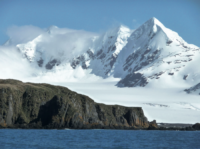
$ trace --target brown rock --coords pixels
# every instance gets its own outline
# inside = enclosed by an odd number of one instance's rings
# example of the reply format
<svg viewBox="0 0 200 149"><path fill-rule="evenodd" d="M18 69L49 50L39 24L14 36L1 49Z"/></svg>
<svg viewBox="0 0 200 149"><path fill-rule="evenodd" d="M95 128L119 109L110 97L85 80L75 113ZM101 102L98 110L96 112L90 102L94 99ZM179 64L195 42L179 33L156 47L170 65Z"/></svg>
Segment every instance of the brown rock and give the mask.
<svg viewBox="0 0 200 149"><path fill-rule="evenodd" d="M45 84L24 83L20 81L14 80L0 80L0 125L5 126L13 127L32 128L79 128L77 129L86 128L112 128L116 129L127 128L148 128L149 124L147 119L144 115L143 111L141 107L127 107L116 105L108 105L96 103L92 99L87 96L79 94L68 89L64 87Z"/></svg>
<svg viewBox="0 0 200 149"><path fill-rule="evenodd" d="M151 130L158 129L158 124L157 126L156 120L153 120L153 121L149 123L149 125L148 129Z"/></svg>

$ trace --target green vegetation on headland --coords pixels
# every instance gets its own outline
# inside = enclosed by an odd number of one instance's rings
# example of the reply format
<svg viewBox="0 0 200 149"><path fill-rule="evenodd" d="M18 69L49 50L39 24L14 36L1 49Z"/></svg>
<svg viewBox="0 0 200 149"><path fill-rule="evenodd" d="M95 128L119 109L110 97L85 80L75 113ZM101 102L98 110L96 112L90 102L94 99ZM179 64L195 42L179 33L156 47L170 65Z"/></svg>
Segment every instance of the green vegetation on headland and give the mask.
<svg viewBox="0 0 200 149"><path fill-rule="evenodd" d="M20 81L8 79L9 80L0 80L0 128L23 128L30 129L28 128L43 129L60 129L64 128L81 129L93 129L97 128L104 129L146 129L173 130L173 128L158 127L155 121L149 123L145 116L141 107L127 107L116 105L108 105L96 103L90 98L88 96L82 95L72 91L65 87L57 86L46 84L24 83ZM200 130L200 124L197 124L192 127L182 128L176 128L182 130Z"/></svg>

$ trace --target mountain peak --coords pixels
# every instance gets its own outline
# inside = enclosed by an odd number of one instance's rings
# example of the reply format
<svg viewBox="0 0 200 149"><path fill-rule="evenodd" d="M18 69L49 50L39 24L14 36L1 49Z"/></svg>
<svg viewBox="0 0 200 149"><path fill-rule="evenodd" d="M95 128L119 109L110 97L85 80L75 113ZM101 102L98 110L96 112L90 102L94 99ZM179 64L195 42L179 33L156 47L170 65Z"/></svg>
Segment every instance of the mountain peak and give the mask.
<svg viewBox="0 0 200 149"><path fill-rule="evenodd" d="M118 31L121 32L130 32L130 30L127 26L121 25L118 27Z"/></svg>
<svg viewBox="0 0 200 149"><path fill-rule="evenodd" d="M180 41L182 41L182 38L175 32L165 27L157 18L153 17L147 21L143 24L137 29L133 32L132 36L135 38L139 38L142 35L146 34L146 37L148 34L150 38L153 38L156 34L162 34L162 36L160 35L160 37L165 37L166 40L168 41L172 41L178 39Z"/></svg>
<svg viewBox="0 0 200 149"><path fill-rule="evenodd" d="M150 19L148 19L154 22L159 21L157 18L153 17Z"/></svg>
<svg viewBox="0 0 200 149"><path fill-rule="evenodd" d="M111 29L106 32L105 31L104 38L110 37L114 37L114 39L120 38L118 37L121 36L129 36L131 31L129 28L123 25L120 25L116 26L117 27Z"/></svg>
<svg viewBox="0 0 200 149"><path fill-rule="evenodd" d="M123 32L127 32L128 31L129 33L130 30L127 26L123 25L119 25L114 28L109 31L111 31L115 33Z"/></svg>
<svg viewBox="0 0 200 149"><path fill-rule="evenodd" d="M126 26L124 25L120 25L119 24L118 29L125 29L123 28L128 29L130 29Z"/></svg>
<svg viewBox="0 0 200 149"><path fill-rule="evenodd" d="M158 18L153 17L146 22L144 23L147 24L152 25L152 26L156 25L161 27L162 28L166 27L157 19Z"/></svg>
<svg viewBox="0 0 200 149"><path fill-rule="evenodd" d="M143 37L145 39L147 39L147 36L151 38L153 38L154 35L161 31L162 32L165 34L168 34L165 32L168 32L165 27L159 20L154 17L153 17L147 21L139 27L133 32L131 36L132 36L132 39L137 39L141 38L143 41Z"/></svg>

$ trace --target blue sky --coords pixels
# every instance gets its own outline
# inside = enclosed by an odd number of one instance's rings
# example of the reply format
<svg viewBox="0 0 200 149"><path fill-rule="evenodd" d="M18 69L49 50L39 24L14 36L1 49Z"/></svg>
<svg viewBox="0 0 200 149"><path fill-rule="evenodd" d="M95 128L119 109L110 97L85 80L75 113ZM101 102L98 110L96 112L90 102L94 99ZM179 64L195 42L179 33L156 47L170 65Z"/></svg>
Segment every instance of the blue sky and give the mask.
<svg viewBox="0 0 200 149"><path fill-rule="evenodd" d="M149 19L155 17L164 24L164 25L172 30L177 32L186 42L194 44L200 47L200 0L97 0L56 0L12 0L0 0L0 44L3 44L9 37L6 35L8 28L14 25L20 26L29 25L37 26L41 28L46 28L52 25L55 25L59 27L65 27L73 29L84 30L94 32L100 32L117 25L122 24L127 26L132 29L134 29Z"/></svg>

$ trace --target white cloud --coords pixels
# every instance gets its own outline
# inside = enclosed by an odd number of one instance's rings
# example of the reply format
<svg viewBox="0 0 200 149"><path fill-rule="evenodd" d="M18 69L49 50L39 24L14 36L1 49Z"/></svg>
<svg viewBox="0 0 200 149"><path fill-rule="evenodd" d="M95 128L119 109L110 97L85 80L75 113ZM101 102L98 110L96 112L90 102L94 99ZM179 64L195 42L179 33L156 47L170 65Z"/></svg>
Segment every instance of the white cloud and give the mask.
<svg viewBox="0 0 200 149"><path fill-rule="evenodd" d="M44 31L44 30L38 27L30 25L26 25L28 26L13 26L8 28L7 30L7 34L12 41L13 46L14 45L20 43L24 43L29 41L33 39L39 35L45 32Z"/></svg>
<svg viewBox="0 0 200 149"><path fill-rule="evenodd" d="M10 40L9 44L12 45L20 45L17 47L23 47L26 52L27 47L28 48L32 50L32 54L36 53L35 57L37 61L41 57L40 53L43 53L42 58L43 56L43 59L48 61L52 57L56 58L65 57L65 59L69 59L70 58L75 57L86 51L92 44L92 38L98 34L90 32L89 32L82 30L76 30L65 28L59 28L55 26L52 26L46 29L42 29L38 27L32 26L23 26L21 27L13 26L9 28L8 27L7 35L9 36Z"/></svg>
<svg viewBox="0 0 200 149"><path fill-rule="evenodd" d="M65 63L55 67L52 71L48 71L45 69L40 69L37 65L37 61L35 64L34 62L30 63L23 55L19 50L18 47L28 48L35 51L36 55L34 55L36 61L43 57L44 62L48 63L52 58L63 59L61 58L70 59L77 56L86 51L90 47L93 37L97 35L96 33L89 32L81 30L76 30L65 28L60 28L53 26L46 29L42 29L34 26L23 26L21 27L13 26L8 29L7 33L10 39L10 45L0 46L0 66L1 70L0 77L2 79L6 79L10 78L25 81L29 81L31 80L35 82L42 81L50 82L51 81L57 81L68 80L69 82L73 82L79 80L95 80L100 78L90 74L91 70L84 71L82 68L79 68L74 71L71 67L69 63ZM22 45L18 46L16 49L16 45Z"/></svg>
<svg viewBox="0 0 200 149"><path fill-rule="evenodd" d="M59 29L60 28L52 29L50 34L46 33L42 35L41 40L38 44L37 49L38 51L43 50L41 51L47 55L48 57L53 55L55 57L59 57L65 55L65 58L71 58L76 56L86 51L90 46L92 42L92 38L97 34L89 32L88 32L80 30L75 30L63 28Z"/></svg>
<svg viewBox="0 0 200 149"><path fill-rule="evenodd" d="M34 72L34 68L31 67L29 62L26 59L22 58L22 56L16 48L12 46L0 46L0 66L1 70L0 77L2 79L13 78L21 80L23 80L23 78L31 77Z"/></svg>

